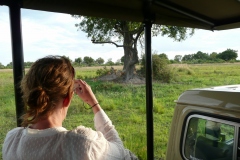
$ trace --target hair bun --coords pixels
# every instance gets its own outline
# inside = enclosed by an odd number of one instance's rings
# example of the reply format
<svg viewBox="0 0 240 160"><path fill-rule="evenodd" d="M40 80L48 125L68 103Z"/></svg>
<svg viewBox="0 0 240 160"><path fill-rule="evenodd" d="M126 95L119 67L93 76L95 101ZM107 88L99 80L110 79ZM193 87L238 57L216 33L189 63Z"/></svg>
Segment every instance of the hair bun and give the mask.
<svg viewBox="0 0 240 160"><path fill-rule="evenodd" d="M48 104L49 100L49 97L44 89L40 86L36 88L31 91L29 95L28 105L31 106L35 106L39 112L43 112Z"/></svg>

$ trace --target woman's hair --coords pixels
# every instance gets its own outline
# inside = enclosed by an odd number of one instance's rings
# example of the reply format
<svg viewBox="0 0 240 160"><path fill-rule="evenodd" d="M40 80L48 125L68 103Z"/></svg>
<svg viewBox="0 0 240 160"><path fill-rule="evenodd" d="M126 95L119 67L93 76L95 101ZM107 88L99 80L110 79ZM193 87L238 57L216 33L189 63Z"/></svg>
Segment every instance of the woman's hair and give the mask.
<svg viewBox="0 0 240 160"><path fill-rule="evenodd" d="M22 121L22 127L26 127L30 124L36 123L40 118L44 118L49 116L55 108L56 104L58 103L60 99L65 97L72 93L73 91L75 72L70 62L67 58L59 56L47 56L36 61L31 67L27 73L23 78L20 85L23 95L23 99L25 106L25 114L21 117Z"/></svg>

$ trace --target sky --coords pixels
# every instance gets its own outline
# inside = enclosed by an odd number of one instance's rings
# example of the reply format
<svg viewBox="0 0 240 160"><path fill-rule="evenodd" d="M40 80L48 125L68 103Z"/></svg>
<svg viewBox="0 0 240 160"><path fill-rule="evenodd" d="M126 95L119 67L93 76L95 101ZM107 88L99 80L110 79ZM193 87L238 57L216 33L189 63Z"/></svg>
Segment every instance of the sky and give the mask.
<svg viewBox="0 0 240 160"><path fill-rule="evenodd" d="M114 63L123 56L123 48L118 48L114 45L108 44L93 44L87 34L77 29L74 25L80 21L67 14L21 9L22 19L22 28L24 60L24 62L31 61L31 62L48 55L63 55L67 56L72 60L79 57L91 56L94 60L100 57L106 61L111 58ZM229 48L238 51L238 59L240 59L240 29L236 29L221 31L210 31L197 29L192 37L188 37L185 41L179 42L175 42L174 40L167 37L158 36L152 38L152 51L159 53L165 53L169 59L173 59L177 55L184 55L197 53L199 50L205 53L209 53L215 52L219 53L224 51ZM12 62L10 28L8 7L4 6L0 6L0 63L6 65ZM139 46L139 56L141 56L142 52Z"/></svg>

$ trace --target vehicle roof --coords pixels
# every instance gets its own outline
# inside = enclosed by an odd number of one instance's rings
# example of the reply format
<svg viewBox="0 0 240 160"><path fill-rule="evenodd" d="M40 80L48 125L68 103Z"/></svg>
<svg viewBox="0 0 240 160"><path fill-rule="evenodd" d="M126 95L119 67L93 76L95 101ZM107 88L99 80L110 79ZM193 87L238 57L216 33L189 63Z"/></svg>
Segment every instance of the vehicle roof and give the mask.
<svg viewBox="0 0 240 160"><path fill-rule="evenodd" d="M181 94L176 102L179 104L193 105L218 108L227 109L231 109L240 111L240 85L227 85L225 86L220 86L204 88L199 88L195 89L187 90Z"/></svg>
<svg viewBox="0 0 240 160"><path fill-rule="evenodd" d="M169 25L187 27L204 29L211 30L220 30L238 28L240 27L240 0L171 0L150 0L152 1L144 0L98 0L57 0L18 0L21 4L21 8L47 11L81 15L99 17L110 18L133 21L142 22L145 20L146 16L150 16L155 24ZM11 5L14 0L0 0L0 5Z"/></svg>

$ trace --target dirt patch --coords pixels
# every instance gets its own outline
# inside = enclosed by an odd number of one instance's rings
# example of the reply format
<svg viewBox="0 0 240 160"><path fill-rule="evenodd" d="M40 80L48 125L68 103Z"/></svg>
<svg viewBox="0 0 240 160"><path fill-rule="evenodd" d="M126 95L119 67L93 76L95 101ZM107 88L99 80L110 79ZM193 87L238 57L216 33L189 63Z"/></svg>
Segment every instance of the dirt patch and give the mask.
<svg viewBox="0 0 240 160"><path fill-rule="evenodd" d="M121 75L114 73L110 73L112 74L105 75L101 77L97 78L97 80L102 81L109 81L109 82L111 81L117 83L135 84L145 84L145 78L139 75L135 74L134 75L132 78L127 81L125 80L123 75Z"/></svg>
<svg viewBox="0 0 240 160"><path fill-rule="evenodd" d="M96 80L103 81L111 81L117 83L134 84L145 84L145 79L144 77L139 74L141 73L134 72L134 73L133 77L128 80L125 80L124 75L125 73L121 70L116 69L113 67L112 66L108 72L108 74L97 78Z"/></svg>

